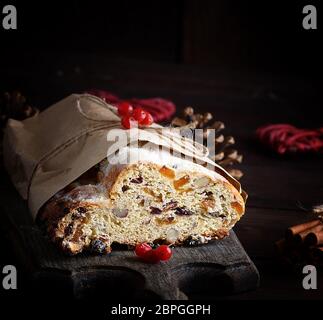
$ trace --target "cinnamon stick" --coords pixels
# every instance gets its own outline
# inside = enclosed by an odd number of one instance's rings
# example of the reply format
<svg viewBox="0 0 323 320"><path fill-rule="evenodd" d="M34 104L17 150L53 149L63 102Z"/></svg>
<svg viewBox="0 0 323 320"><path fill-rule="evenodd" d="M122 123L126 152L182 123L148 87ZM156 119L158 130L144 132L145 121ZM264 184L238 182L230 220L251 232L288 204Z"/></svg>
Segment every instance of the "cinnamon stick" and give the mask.
<svg viewBox="0 0 323 320"><path fill-rule="evenodd" d="M308 229L312 228L321 224L321 221L318 219L311 221L302 224L296 225L291 227L286 230L285 236L287 240L291 240L294 236Z"/></svg>
<svg viewBox="0 0 323 320"><path fill-rule="evenodd" d="M294 240L296 244L301 244L301 243L305 242L305 239L309 234L313 234L315 235L321 232L323 232L323 226L321 223L313 227L311 227L299 233L294 236ZM313 235L309 237L311 238L310 239L307 243L307 245L311 245L311 243L317 239L314 238L313 240Z"/></svg>
<svg viewBox="0 0 323 320"><path fill-rule="evenodd" d="M323 256L323 221L320 219L317 219L301 224L293 226L287 229L285 234L285 238L280 240L275 243L277 250L283 258L293 264L298 263L313 263L311 264L321 263Z"/></svg>
<svg viewBox="0 0 323 320"><path fill-rule="evenodd" d="M304 245L311 246L315 246L322 245L323 243L323 226L321 226L321 229L318 229L314 230L306 235L304 239Z"/></svg>

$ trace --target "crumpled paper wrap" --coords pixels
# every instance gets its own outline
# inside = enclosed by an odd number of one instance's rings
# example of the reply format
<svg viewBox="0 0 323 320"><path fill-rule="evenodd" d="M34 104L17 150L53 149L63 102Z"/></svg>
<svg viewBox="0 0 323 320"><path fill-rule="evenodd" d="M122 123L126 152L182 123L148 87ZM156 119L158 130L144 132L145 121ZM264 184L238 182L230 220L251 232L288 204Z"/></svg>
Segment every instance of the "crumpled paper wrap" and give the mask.
<svg viewBox="0 0 323 320"><path fill-rule="evenodd" d="M23 199L27 200L30 211L34 219L42 205L56 193L79 177L86 171L107 157L112 146L116 141L107 141L107 133L112 129L123 129L116 108L106 103L102 100L94 96L86 94L72 94L32 118L21 121L9 119L4 136L4 163L14 185ZM208 151L204 146L185 140L171 130L161 133L162 127L154 123L150 128L125 130L130 141L135 136L141 141L145 141L166 147L176 152L203 162L229 180L234 187L246 198L246 194L242 191L239 183L222 168L207 157Z"/></svg>

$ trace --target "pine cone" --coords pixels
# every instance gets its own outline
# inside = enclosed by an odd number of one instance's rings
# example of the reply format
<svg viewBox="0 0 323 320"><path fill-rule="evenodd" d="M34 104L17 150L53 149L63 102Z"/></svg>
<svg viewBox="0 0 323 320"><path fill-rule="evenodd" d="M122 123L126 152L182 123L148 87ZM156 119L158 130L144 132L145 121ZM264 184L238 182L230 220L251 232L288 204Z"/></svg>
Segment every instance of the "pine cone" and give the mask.
<svg viewBox="0 0 323 320"><path fill-rule="evenodd" d="M232 136L224 136L222 132L225 127L223 122L219 121L213 121L213 116L210 112L203 114L195 114L193 107L186 107L183 111L183 117L181 118L175 117L170 124L174 127L177 127L195 129L202 129L202 136L195 136L199 133L195 132L194 138L198 141L203 141L203 144L209 148L210 154L210 158L218 164L225 168L231 175L237 179L241 178L243 174L240 170L232 168L231 166L242 162L242 155L237 152L233 147L235 141ZM213 130L214 130L214 143L209 141L207 146L207 139Z"/></svg>

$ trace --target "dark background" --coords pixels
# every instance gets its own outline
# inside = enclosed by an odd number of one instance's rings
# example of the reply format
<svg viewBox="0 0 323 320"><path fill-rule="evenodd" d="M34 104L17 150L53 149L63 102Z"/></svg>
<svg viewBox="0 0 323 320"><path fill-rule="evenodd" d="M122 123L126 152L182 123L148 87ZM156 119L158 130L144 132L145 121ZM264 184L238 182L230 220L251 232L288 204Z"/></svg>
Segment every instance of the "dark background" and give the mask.
<svg viewBox="0 0 323 320"><path fill-rule="evenodd" d="M312 102L320 100L322 61L322 28L320 28L321 8L318 1L282 1L274 0L254 1L212 0L196 1L191 0L167 1L99 1L83 2L75 1L55 1L39 2L13 1L18 11L18 30L5 30L0 27L0 90L19 89L28 96L33 104L41 108L58 100L72 92L86 90L93 87L117 91L121 95L144 95L148 93L138 91L134 93L125 86L121 92L112 79L104 63L114 61L115 66L120 65L119 81L126 85L126 80L122 78L122 65L124 61L143 62L147 65L158 64L162 67L171 64L184 69L191 65L195 73L195 78L199 78L199 72L206 72L222 79L223 84L226 80L236 81L238 86L245 81L249 82L254 77L256 83L261 83L260 78L265 78L270 82L281 81L285 87L293 86L293 81L307 82L299 90L315 90L309 95ZM318 30L304 30L302 26L303 15L302 8L309 4L315 5L318 12ZM161 92L165 98L173 98L165 86L165 92ZM105 72L100 81L91 75ZM62 75L70 80L68 85L62 85ZM42 99L39 93L47 90L46 99ZM57 89L51 91L46 89L53 86ZM151 73L159 71L152 68Z"/></svg>
<svg viewBox="0 0 323 320"><path fill-rule="evenodd" d="M93 53L112 57L171 62L179 64L189 64L213 66L232 69L234 68L318 76L322 58L322 30L319 25L321 16L319 1L250 1L216 0L192 1L130 1L121 0L117 1L93 1L89 2L69 1L25 2L9 2L16 5L18 13L18 30L1 30L1 55L7 54L7 62L13 63L23 58L27 51L44 51L68 53ZM318 12L318 30L304 30L302 26L302 7L308 4L316 5Z"/></svg>
<svg viewBox="0 0 323 320"><path fill-rule="evenodd" d="M46 1L41 2L21 1L10 1L18 10L18 30L3 30L0 26L0 91L19 89L26 95L32 105L43 108L73 92L81 92L90 88L100 88L110 90L124 97L144 97L161 96L173 100L179 109L190 104L200 111L214 111L218 118L227 124L228 131L236 137L238 150L244 155L243 170L245 174L242 182L249 194L248 213L235 229L240 240L260 271L262 279L262 289L244 297L253 299L280 298L317 298L319 294L305 292L300 286L300 274L295 275L288 270L283 272L274 257L273 243L281 237L285 228L308 218L295 204L301 199L311 204L322 196L322 159L315 156L296 158L279 158L260 148L253 141L255 128L268 122L287 122L303 127L322 127L322 32L321 21L323 14L319 1L234 1L230 0L178 1L122 1ZM302 7L309 4L316 5L318 13L318 30L304 30L302 26ZM19 265L12 254L11 244L4 237L1 241L1 266L5 264ZM18 283L23 285L25 279L20 270ZM0 8L9 3L1 1ZM8 186L2 185L0 193ZM23 295L23 291L18 290L18 295Z"/></svg>

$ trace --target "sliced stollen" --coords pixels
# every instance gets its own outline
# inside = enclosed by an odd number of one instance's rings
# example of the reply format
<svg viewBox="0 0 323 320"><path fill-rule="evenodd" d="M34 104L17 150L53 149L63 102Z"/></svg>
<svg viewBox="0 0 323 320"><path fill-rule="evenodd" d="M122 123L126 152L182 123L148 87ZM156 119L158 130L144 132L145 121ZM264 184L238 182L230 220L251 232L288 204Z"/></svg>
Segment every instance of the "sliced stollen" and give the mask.
<svg viewBox="0 0 323 320"><path fill-rule="evenodd" d="M223 238L240 218L244 214L245 206L244 200L239 192L225 177L194 162L174 156L165 151L154 150L142 147L125 147L116 155L111 156L92 169L75 182L59 192L44 205L39 214L39 221L44 224L52 240L60 245L62 249L71 254L75 254L85 250L90 250L100 253L111 251L111 243L118 243L132 246L144 242L152 243L161 242L178 245L185 243L189 239L193 239L201 243L205 243L209 240Z"/></svg>

